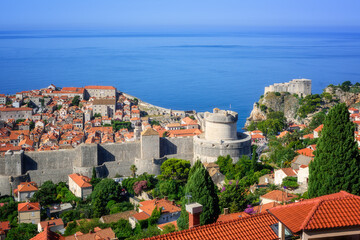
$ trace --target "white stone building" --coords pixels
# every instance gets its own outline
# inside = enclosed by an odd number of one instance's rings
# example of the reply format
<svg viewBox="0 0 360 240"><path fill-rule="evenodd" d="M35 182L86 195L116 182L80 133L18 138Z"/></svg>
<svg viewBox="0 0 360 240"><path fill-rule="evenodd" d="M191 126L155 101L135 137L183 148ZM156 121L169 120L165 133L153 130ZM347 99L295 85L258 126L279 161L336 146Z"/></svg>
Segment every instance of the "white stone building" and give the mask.
<svg viewBox="0 0 360 240"><path fill-rule="evenodd" d="M85 176L83 176L77 173L75 173L69 175L69 189L75 196L80 198L85 199L92 193L92 186L90 183L90 181L91 179Z"/></svg>
<svg viewBox="0 0 360 240"><path fill-rule="evenodd" d="M265 88L264 94L268 93L269 92L288 92L292 94L299 94L297 95L305 97L303 96L311 95L311 80L309 79L293 79L292 81L285 83L276 83Z"/></svg>

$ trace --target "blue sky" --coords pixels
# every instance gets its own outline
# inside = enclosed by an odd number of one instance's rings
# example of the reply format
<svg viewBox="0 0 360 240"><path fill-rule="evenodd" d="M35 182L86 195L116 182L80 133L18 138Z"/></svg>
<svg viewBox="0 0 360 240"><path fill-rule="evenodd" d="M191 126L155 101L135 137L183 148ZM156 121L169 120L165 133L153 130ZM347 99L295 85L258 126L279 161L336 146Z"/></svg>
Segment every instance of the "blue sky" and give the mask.
<svg viewBox="0 0 360 240"><path fill-rule="evenodd" d="M164 29L219 28L217 29L256 27L278 27L282 28L305 27L335 27L340 29L356 27L360 27L360 0L354 0L231 0L30 0L3 0L0 4L0 30L64 29L148 29L153 28Z"/></svg>

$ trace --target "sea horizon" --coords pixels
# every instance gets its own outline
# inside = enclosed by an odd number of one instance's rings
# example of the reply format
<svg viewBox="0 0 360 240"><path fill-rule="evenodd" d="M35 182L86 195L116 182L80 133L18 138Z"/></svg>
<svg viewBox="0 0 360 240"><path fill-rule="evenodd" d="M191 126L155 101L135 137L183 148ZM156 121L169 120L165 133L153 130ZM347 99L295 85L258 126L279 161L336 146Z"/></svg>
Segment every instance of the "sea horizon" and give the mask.
<svg viewBox="0 0 360 240"><path fill-rule="evenodd" d="M254 104L263 93L264 87L274 83L289 81L296 78L311 78L313 93L320 93L328 84L338 84L348 80L354 82L359 81L360 72L358 68L360 61L360 31L352 32L303 32L259 31L191 33L180 32L156 33L123 32L118 30L43 30L9 31L0 30L0 77L2 85L0 93L13 94L19 91L43 88L52 83L60 87L71 86L82 87L86 85L111 85L121 91L137 97L152 104L171 109L182 110L210 111L215 107L237 111L239 115L238 129L242 128Z"/></svg>

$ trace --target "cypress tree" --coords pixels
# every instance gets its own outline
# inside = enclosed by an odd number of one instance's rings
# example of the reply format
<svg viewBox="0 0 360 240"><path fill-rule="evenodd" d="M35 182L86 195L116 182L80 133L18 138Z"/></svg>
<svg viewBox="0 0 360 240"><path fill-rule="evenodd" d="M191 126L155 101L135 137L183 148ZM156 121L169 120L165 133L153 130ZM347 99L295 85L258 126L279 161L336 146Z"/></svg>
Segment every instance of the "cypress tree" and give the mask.
<svg viewBox="0 0 360 240"><path fill-rule="evenodd" d="M200 224L203 225L212 223L216 222L217 219L220 213L219 203L219 199L217 194L216 187L213 182L208 172L203 166L199 160L193 167L190 171L188 181L185 187L185 194L191 194L191 202L195 202L199 203L203 205L203 210L200 216ZM188 200L184 197L183 202L182 211L179 219L178 220L178 225L180 229L188 229L188 214L185 209L185 204L186 206Z"/></svg>
<svg viewBox="0 0 360 240"><path fill-rule="evenodd" d="M357 144L354 138L354 124L350 121L348 109L344 103L335 106L331 109L325 119L323 128L316 148L314 161L309 166L309 180L308 193L310 198L338 192L342 190L349 192L353 194L359 195L360 191L360 158Z"/></svg>

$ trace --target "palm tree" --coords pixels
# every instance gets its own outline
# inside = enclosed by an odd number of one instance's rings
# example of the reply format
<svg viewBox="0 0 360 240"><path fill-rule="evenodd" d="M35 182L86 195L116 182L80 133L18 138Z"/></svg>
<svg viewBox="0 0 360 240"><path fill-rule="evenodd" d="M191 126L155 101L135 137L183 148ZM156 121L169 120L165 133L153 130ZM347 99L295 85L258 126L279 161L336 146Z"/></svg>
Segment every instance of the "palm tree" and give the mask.
<svg viewBox="0 0 360 240"><path fill-rule="evenodd" d="M135 164L131 165L130 169L132 173L132 175L135 179L136 173L137 169L138 170L136 166L134 165Z"/></svg>

